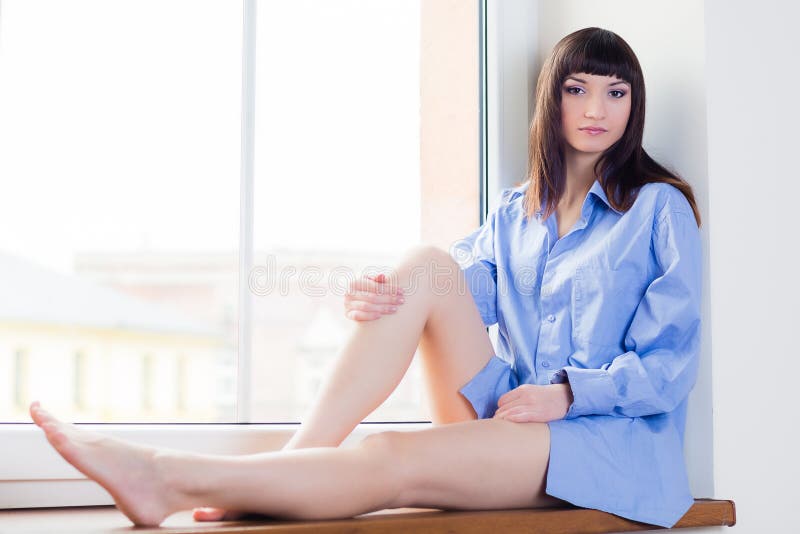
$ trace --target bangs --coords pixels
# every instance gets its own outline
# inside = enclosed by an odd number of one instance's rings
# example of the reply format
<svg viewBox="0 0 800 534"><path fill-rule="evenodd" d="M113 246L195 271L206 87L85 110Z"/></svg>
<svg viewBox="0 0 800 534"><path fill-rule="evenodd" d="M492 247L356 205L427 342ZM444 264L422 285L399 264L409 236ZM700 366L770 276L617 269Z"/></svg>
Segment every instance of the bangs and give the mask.
<svg viewBox="0 0 800 534"><path fill-rule="evenodd" d="M555 70L557 81L562 82L568 75L582 72L589 74L616 77L627 82L633 87L639 71L638 65L631 63L637 61L626 43L611 32L599 29L586 37L580 46L566 46L562 55L556 59Z"/></svg>

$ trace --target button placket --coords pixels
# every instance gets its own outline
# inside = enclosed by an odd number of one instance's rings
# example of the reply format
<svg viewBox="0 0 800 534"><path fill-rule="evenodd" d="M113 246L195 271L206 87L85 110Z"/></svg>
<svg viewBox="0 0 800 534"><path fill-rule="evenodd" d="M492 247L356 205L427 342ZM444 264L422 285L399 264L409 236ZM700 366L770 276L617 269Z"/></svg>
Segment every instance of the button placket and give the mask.
<svg viewBox="0 0 800 534"><path fill-rule="evenodd" d="M540 289L540 298L541 310L543 314L548 306L548 298L553 295L552 282L542 285ZM540 352L537 352L537 365L546 371L550 366L550 362L547 360L545 355ZM544 322L553 323L556 319L554 314L551 313L544 316Z"/></svg>

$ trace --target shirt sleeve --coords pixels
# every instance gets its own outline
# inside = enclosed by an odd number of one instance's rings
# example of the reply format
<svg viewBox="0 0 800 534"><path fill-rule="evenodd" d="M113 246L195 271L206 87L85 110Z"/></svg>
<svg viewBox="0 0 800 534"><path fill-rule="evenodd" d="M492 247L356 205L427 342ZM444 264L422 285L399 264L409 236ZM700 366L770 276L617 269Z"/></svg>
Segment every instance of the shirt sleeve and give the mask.
<svg viewBox="0 0 800 534"><path fill-rule="evenodd" d="M635 312L625 338L625 347L630 349L597 369L589 369L567 366L557 372L551 379L551 383L569 382L574 399L564 419L590 414L612 415L634 417L670 412L688 396L696 381L699 359L701 324L700 307L702 276L702 252L699 231L693 214L680 211L667 210L666 214L659 216L653 230L653 252L661 274L651 282Z"/></svg>
<svg viewBox="0 0 800 534"><path fill-rule="evenodd" d="M496 249L498 212L503 204L508 202L512 192L512 188L502 190L496 202L496 207L488 215L484 223L476 230L464 238L457 241L450 248L450 254L459 265L464 275L466 288L458 287L459 291L468 290L472 295L485 326L490 326L498 322L497 315L497 272Z"/></svg>

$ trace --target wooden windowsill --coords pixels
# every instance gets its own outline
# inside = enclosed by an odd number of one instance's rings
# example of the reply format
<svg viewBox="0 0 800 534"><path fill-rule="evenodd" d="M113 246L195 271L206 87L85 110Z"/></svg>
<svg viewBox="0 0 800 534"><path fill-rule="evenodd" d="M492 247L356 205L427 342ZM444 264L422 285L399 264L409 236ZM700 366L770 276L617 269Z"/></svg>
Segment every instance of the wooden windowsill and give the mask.
<svg viewBox="0 0 800 534"><path fill-rule="evenodd" d="M114 507L98 507L34 509L0 511L0 523L4 532L79 532L87 534L131 529L140 532L177 533L181 532L248 533L311 533L340 534L356 532L365 533L450 532L468 533L491 532L516 533L529 532L546 532L556 534L579 533L599 533L656 530L661 527L627 520L604 512L574 507L521 510L478 511L447 511L409 508L386 510L361 515L351 519L312 521L271 520L260 517L254 519L222 522L194 522L189 511L173 514L158 528L134 528L129 520ZM696 499L695 503L675 527L732 526L736 523L734 502L727 500Z"/></svg>

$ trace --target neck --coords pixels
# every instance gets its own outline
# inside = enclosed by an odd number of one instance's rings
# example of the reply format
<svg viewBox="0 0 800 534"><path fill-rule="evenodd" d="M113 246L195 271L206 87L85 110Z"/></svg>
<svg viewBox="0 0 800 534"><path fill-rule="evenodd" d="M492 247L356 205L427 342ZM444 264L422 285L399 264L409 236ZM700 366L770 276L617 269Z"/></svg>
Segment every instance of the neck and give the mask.
<svg viewBox="0 0 800 534"><path fill-rule="evenodd" d="M569 209L581 204L591 188L596 178L594 174L594 166L600 154L592 153L577 152L572 147L567 146L565 152L566 180L564 193L559 202L559 207Z"/></svg>

